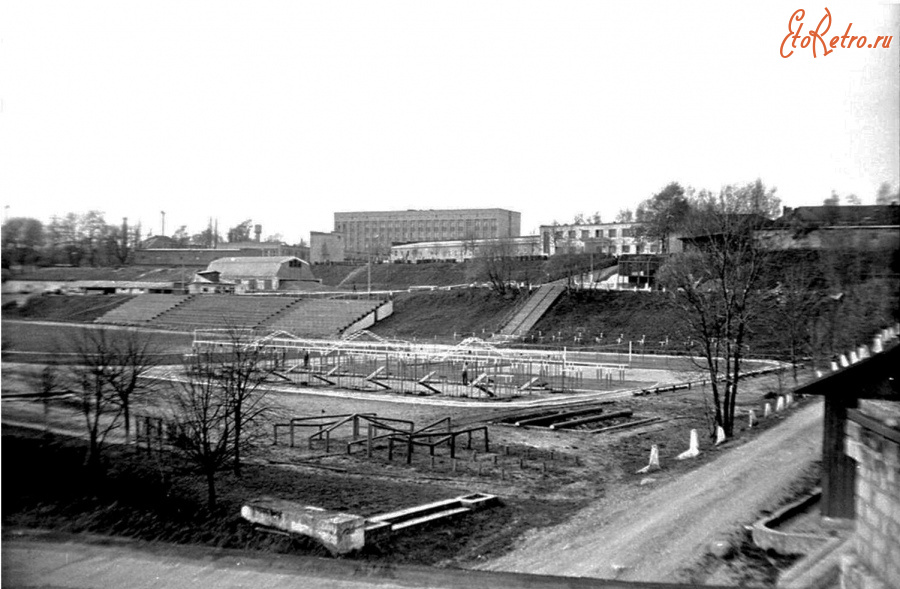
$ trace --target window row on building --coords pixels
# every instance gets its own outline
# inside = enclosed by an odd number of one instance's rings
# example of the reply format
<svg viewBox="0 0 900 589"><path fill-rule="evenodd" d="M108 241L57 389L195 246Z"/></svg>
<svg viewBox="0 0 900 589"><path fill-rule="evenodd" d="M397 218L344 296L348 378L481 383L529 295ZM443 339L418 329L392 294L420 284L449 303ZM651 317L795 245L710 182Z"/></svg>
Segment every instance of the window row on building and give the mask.
<svg viewBox="0 0 900 589"><path fill-rule="evenodd" d="M637 223L605 223L599 224L543 225L540 229L543 252L547 255L554 255L558 253L599 253L612 255L635 254L655 254L661 251L660 244L657 240L637 236Z"/></svg>
<svg viewBox="0 0 900 589"><path fill-rule="evenodd" d="M498 256L522 259L531 259L545 257L541 250L540 235L492 239L455 240L411 243L392 246L390 250L390 258L393 263L413 263L443 261L460 262L483 256Z"/></svg>
<svg viewBox="0 0 900 589"><path fill-rule="evenodd" d="M518 237L520 231L521 219L520 213L501 209L461 209L457 210L423 210L334 213L334 232L343 235L345 248L349 255L365 253L386 253L387 248L394 243Z"/></svg>

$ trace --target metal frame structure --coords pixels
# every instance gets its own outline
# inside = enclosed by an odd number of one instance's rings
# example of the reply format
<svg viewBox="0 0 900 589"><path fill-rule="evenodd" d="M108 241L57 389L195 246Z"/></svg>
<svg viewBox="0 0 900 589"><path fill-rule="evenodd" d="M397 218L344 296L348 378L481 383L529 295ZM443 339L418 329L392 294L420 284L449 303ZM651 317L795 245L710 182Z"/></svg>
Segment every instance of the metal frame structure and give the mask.
<svg viewBox="0 0 900 589"><path fill-rule="evenodd" d="M235 331L227 329L203 329L194 332L193 352L197 354L223 352L234 346L257 346L272 351L271 357L286 380L307 385L323 383L334 385L391 390L407 393L487 397L507 397L528 394L537 390L554 391L599 391L613 389L625 381L627 364L597 362L599 356L560 350L536 350L505 348L476 337L470 337L454 345L388 340L364 330L338 340L323 340L303 338L284 332Z"/></svg>

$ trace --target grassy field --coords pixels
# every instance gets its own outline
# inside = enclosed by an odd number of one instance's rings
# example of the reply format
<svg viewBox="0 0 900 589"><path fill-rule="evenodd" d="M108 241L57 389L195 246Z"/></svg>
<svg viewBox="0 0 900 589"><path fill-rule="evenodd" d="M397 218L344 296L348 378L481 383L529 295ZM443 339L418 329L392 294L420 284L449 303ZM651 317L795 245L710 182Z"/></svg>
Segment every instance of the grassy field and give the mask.
<svg viewBox="0 0 900 589"><path fill-rule="evenodd" d="M4 361L29 362L67 362L76 360L76 351L78 343L92 326L74 324L45 324L21 321L2 321L2 356ZM192 334L169 332L145 332L155 353L159 354L167 361L180 362L180 356L190 350L192 339ZM117 333L114 329L110 333Z"/></svg>

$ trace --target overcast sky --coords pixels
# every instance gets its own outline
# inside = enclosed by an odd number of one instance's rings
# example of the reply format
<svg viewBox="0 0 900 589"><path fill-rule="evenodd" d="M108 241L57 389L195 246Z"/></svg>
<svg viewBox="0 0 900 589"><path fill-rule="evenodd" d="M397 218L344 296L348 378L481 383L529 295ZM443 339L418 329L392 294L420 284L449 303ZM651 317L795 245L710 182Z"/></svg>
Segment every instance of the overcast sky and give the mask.
<svg viewBox="0 0 900 589"><path fill-rule="evenodd" d="M730 2L409 1L284 1L14 2L0 1L0 196L9 216L49 216L100 209L111 223L142 221L145 234L160 232L160 211L165 210L167 234L182 224L199 233L214 216L221 232L247 218L294 243L312 230L332 230L334 211L484 207L503 207L522 212L522 232L533 233L540 224L598 211L607 222L671 182L711 189L761 178L789 205L818 204L834 190L872 202L879 183L900 181L900 5L865 2L827 4L833 18L829 38L852 24L851 35L894 35L890 48L840 48L825 56L799 47L787 60L778 54L793 11L805 7L804 33L826 15L823 4Z"/></svg>

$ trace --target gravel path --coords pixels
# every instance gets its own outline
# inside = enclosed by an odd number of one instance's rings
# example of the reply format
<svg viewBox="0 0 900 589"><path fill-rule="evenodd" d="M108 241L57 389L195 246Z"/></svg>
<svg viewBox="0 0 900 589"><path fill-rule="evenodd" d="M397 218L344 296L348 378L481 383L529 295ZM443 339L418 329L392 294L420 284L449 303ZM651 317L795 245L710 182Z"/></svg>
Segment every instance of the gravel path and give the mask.
<svg viewBox="0 0 900 589"><path fill-rule="evenodd" d="M779 500L790 484L806 466L821 457L823 409L820 401L801 409L755 439L724 454L718 459L660 487L631 499L618 497L591 505L565 523L553 528L532 531L513 552L486 564L484 569L640 581L672 582L677 579L678 571L692 564L705 553L710 542L729 534L755 519L760 512ZM646 475L634 475L635 486Z"/></svg>

